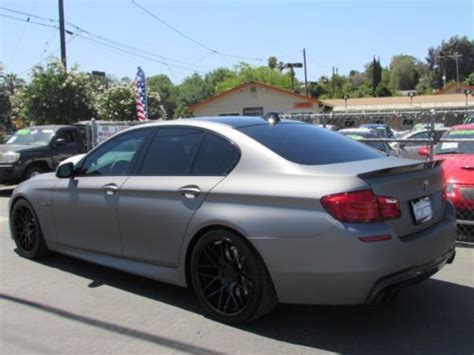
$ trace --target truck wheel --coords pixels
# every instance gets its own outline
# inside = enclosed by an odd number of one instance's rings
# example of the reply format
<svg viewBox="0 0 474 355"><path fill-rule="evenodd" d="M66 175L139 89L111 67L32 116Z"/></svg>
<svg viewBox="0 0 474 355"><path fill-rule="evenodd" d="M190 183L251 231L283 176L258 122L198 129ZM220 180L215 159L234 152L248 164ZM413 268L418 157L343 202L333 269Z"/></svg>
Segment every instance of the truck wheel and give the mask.
<svg viewBox="0 0 474 355"><path fill-rule="evenodd" d="M24 175L24 180L27 180L34 177L35 176L41 174L45 172L43 168L40 166L31 166L27 168Z"/></svg>

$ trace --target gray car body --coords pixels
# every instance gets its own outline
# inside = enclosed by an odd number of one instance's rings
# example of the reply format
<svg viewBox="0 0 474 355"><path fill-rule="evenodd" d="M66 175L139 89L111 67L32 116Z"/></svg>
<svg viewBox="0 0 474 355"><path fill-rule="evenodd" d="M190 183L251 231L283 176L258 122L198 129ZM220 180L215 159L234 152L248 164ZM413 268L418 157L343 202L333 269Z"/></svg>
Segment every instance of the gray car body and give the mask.
<svg viewBox="0 0 474 355"><path fill-rule="evenodd" d="M61 253L147 277L181 286L188 286L187 267L193 244L205 231L214 228L226 228L238 232L256 249L267 267L280 302L306 304L357 304L366 302L375 285L387 276L424 265L453 251L455 236L455 219L452 204L441 202L442 178L440 167L419 170L413 169L413 161L390 157L346 163L314 166L301 165L288 161L241 132L226 124L193 119L152 124L148 127L190 126L212 131L234 142L241 152L240 160L228 176L212 177L189 176L183 177L130 176L110 177L78 177L61 180L51 173L41 175L19 185L12 194L11 205L17 198L26 198L36 211L48 248ZM372 188L376 194L398 197L401 201L403 219L379 223L341 223L330 216L320 203L322 195ZM427 195L433 196L433 220L417 226L411 219L409 201ZM194 199L187 199L176 191L185 185L198 185L203 193ZM392 234L392 240L376 243L363 243L357 237ZM104 193L100 187L112 182L119 186L119 192L112 197ZM404 174L387 175L391 169L408 169ZM423 181L430 179L429 192L423 191ZM378 176L374 171L384 172Z"/></svg>

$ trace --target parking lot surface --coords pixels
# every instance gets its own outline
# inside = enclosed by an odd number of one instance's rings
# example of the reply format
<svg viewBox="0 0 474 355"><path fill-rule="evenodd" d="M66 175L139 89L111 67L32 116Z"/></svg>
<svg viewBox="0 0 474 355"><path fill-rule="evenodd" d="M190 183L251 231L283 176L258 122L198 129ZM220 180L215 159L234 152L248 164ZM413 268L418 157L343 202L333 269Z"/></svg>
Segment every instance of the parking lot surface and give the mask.
<svg viewBox="0 0 474 355"><path fill-rule="evenodd" d="M403 290L397 300L382 305L333 307L281 305L271 314L254 323L238 326L228 326L205 318L191 291L105 268L60 255L53 255L46 259L36 262L21 258L15 253L8 227L8 202L10 190L0 189L0 353L69 353L73 354L136 353L243 353L288 354L315 353L474 354L474 249L458 248L456 260L431 279L419 285Z"/></svg>

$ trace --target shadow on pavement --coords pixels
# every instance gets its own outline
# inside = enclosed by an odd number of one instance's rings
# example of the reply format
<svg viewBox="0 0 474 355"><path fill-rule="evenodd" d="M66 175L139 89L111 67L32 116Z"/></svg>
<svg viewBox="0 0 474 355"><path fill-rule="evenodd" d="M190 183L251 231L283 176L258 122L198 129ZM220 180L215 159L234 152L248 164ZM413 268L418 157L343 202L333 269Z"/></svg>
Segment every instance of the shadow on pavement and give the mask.
<svg viewBox="0 0 474 355"><path fill-rule="evenodd" d="M2 294L0 292L0 299L2 299L36 309L44 311L57 316L71 320L78 321L85 324L121 334L127 336L139 339L164 346L176 350L182 350L194 354L221 354L208 349L204 348L173 340L163 337L139 331L133 329L99 320L86 316L59 309L59 308L20 298Z"/></svg>
<svg viewBox="0 0 474 355"><path fill-rule="evenodd" d="M317 349L343 353L394 353L473 354L474 350L474 292L473 288L435 279L430 279L419 285L402 290L398 299L392 302L378 305L344 306L313 306L279 305L272 313L257 321L236 328L272 339ZM190 290L146 279L60 255L55 254L41 263L92 280L88 287L99 287L104 284L129 292L198 313L202 310Z"/></svg>

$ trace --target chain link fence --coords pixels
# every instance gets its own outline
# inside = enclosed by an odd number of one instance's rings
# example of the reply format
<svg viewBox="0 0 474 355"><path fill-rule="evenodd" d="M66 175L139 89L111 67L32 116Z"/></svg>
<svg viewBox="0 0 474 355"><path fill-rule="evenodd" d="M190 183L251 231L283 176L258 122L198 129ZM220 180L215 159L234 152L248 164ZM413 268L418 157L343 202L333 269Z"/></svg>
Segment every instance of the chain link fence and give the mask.
<svg viewBox="0 0 474 355"><path fill-rule="evenodd" d="M467 110L433 110L394 112L375 112L369 113L363 112L284 115L284 118L309 122L336 131L383 151L388 154L408 159L423 160L443 159L443 168L445 176L448 197L453 203L456 209L457 225L457 238L459 242L474 246L474 111ZM460 126L473 123L472 127Z"/></svg>

